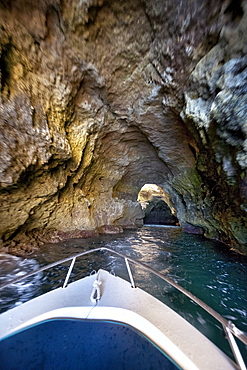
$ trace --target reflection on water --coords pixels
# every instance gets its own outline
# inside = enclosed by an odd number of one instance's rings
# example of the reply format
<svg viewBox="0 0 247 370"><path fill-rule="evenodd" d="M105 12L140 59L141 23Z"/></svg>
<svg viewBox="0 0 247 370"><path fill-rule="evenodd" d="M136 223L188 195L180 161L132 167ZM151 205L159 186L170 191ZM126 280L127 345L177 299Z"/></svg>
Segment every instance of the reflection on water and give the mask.
<svg viewBox="0 0 247 370"><path fill-rule="evenodd" d="M0 283L39 267L91 248L105 246L116 250L136 259L165 274L209 305L227 319L232 321L242 330L247 332L247 258L228 251L221 244L204 239L200 236L181 233L180 228L168 227L151 227L147 226L135 231L127 231L119 235L107 235L85 240L72 240L62 243L45 246L42 251L25 259L1 254L0 261L1 272ZM133 271L136 284L151 293L174 309L211 339L219 344L229 354L229 349L221 329L218 323L189 299L164 282L144 271L139 266L131 266ZM44 292L62 285L66 275L69 262L48 272L44 272L21 283L15 284L1 293L1 311L5 310ZM98 252L93 255L87 255L78 259L71 277L76 278L82 277L101 267L113 272L123 278L128 279L125 263L120 257L113 257L105 252Z"/></svg>

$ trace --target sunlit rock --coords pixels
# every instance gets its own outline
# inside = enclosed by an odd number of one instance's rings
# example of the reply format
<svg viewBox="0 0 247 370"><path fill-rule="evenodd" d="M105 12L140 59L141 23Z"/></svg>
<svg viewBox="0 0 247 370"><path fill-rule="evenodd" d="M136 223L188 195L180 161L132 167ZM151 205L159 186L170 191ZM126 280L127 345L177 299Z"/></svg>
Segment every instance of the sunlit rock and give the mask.
<svg viewBox="0 0 247 370"><path fill-rule="evenodd" d="M209 5L206 0L197 2L174 0L137 1L75 0L68 1L50 0L35 2L24 0L2 0L0 6L0 123L0 186L1 214L0 233L2 244L6 251L31 251L37 243L60 240L67 237L91 236L96 232L112 232L127 227L138 227L143 224L144 212L136 197L144 184L156 184L165 191L181 225L186 231L200 230L206 236L223 241L241 252L246 253L246 213L247 205L246 150L246 19L246 2L226 0Z"/></svg>

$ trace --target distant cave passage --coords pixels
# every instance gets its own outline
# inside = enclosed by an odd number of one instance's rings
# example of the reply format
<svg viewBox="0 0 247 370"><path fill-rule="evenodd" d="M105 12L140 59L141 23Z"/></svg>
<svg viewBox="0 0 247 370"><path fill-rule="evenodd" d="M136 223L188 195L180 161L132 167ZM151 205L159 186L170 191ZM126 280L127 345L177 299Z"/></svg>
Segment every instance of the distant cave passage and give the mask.
<svg viewBox="0 0 247 370"><path fill-rule="evenodd" d="M138 201L140 202L143 209L145 213L145 216L143 220L144 224L159 225L179 225L179 222L176 216L176 212L174 208L170 205L169 198L168 194L161 188L156 185L152 184L147 184L142 187L139 193L138 197Z"/></svg>
<svg viewBox="0 0 247 370"><path fill-rule="evenodd" d="M178 219L172 214L170 209L168 205L162 200L160 200L156 203L151 205L149 209L145 211L145 216L143 220L144 224L161 225L178 225Z"/></svg>

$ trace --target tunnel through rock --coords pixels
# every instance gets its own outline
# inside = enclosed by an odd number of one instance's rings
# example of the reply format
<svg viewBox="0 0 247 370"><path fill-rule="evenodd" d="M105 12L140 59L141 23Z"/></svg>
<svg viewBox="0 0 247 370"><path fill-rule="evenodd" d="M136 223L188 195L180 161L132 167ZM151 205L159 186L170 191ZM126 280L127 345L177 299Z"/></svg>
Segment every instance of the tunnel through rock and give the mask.
<svg viewBox="0 0 247 370"><path fill-rule="evenodd" d="M169 196L162 188L154 184L145 184L141 189L138 195L138 199L137 199L140 203L145 214L144 218L143 220L144 224L161 225L180 225L176 216L176 211L171 204Z"/></svg>
<svg viewBox="0 0 247 370"><path fill-rule="evenodd" d="M122 0L73 0L69 1L49 0L36 3L24 0L8 0L0 3L0 124L0 217L0 246L11 252L21 242L25 251L33 249L32 243L57 241L69 237L75 237L96 232L104 226L120 228L142 226L144 214L137 197L143 184L157 184L168 194L182 229L191 232L199 232L210 238L218 239L247 254L247 213L246 109L246 35L247 3L239 1L236 7L231 0L218 2L181 0Z"/></svg>

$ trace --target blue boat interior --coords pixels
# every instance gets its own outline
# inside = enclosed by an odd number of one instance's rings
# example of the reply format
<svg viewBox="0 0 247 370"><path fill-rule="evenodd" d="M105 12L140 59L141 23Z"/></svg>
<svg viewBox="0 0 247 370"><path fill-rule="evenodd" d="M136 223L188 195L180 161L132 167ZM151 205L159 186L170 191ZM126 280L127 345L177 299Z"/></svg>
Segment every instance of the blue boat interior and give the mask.
<svg viewBox="0 0 247 370"><path fill-rule="evenodd" d="M131 370L145 370L158 369L175 370L179 369L173 362L152 343L141 334L132 328L120 323L101 321L96 321L73 319L52 319L40 323L18 332L5 338L0 341L0 366L1 370L7 370L54 369L58 370L67 369L118 370L122 369Z"/></svg>

